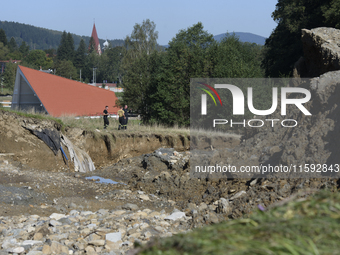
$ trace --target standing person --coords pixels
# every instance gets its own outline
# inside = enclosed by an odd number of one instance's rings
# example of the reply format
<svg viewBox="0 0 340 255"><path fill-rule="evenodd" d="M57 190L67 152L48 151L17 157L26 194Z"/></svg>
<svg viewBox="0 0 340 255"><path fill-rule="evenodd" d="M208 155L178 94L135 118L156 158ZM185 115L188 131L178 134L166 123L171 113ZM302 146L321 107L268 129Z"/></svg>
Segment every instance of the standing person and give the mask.
<svg viewBox="0 0 340 255"><path fill-rule="evenodd" d="M128 108L127 110L128 106L126 105L125 104L124 111L125 121L124 125L124 129L127 129L128 119Z"/></svg>
<svg viewBox="0 0 340 255"><path fill-rule="evenodd" d="M104 125L104 129L107 129L105 128L109 125L108 114L109 116L108 110L108 106L105 106L105 108L103 112Z"/></svg>
<svg viewBox="0 0 340 255"><path fill-rule="evenodd" d="M124 124L125 122L124 117L125 117L124 113L123 106L121 106L120 111L119 109L117 113L119 120L119 124L120 122L118 129L119 131L121 128L121 126L123 130L124 128Z"/></svg>

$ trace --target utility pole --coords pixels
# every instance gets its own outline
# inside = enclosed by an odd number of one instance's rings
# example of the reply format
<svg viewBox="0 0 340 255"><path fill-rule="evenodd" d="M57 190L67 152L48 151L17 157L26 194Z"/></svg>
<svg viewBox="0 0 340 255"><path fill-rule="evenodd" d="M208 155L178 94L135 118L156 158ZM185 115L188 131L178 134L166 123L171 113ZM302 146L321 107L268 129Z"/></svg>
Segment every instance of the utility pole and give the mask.
<svg viewBox="0 0 340 255"><path fill-rule="evenodd" d="M1 74L0 78L1 88L1 94L3 94L3 77Z"/></svg>
<svg viewBox="0 0 340 255"><path fill-rule="evenodd" d="M96 85L96 69L98 68L93 67L93 83L95 87Z"/></svg>

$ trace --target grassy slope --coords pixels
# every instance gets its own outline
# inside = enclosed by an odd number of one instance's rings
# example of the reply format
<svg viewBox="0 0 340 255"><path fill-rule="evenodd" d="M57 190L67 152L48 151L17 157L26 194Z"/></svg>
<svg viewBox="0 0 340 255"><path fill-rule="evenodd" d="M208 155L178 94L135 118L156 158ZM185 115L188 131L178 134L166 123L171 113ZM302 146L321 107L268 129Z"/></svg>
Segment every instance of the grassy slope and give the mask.
<svg viewBox="0 0 340 255"><path fill-rule="evenodd" d="M127 126L127 130L122 130L119 132L132 133L171 133L182 134L189 135L189 128L170 128L160 125L143 125L140 120L130 118ZM90 119L91 118L84 118L76 119L73 117L61 117L61 119L65 125L71 127L75 127L90 131L94 131L98 130L103 132L103 118L103 117ZM108 132L114 131L118 131L119 121L115 118L109 118L110 125L106 128Z"/></svg>
<svg viewBox="0 0 340 255"><path fill-rule="evenodd" d="M340 234L340 194L327 191L321 191L303 201L296 200L290 201L283 205L275 207L268 211L262 211L258 210L248 218L228 221L215 225L213 225L184 234L179 234L172 237L155 241L151 247L144 247L140 254L170 255L175 254L276 254L340 254L340 244L339 240Z"/></svg>

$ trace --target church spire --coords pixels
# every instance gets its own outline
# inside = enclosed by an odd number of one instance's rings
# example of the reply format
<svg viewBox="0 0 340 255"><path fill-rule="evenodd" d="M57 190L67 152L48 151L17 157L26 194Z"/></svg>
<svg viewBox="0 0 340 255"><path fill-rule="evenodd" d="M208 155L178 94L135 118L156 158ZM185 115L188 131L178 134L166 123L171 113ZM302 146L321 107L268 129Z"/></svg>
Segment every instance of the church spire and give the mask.
<svg viewBox="0 0 340 255"><path fill-rule="evenodd" d="M91 37L93 37L95 45L95 50L100 56L102 52L101 51L99 40L96 29L95 24L94 22L93 27L93 28L92 32ZM90 49L90 46L89 47Z"/></svg>

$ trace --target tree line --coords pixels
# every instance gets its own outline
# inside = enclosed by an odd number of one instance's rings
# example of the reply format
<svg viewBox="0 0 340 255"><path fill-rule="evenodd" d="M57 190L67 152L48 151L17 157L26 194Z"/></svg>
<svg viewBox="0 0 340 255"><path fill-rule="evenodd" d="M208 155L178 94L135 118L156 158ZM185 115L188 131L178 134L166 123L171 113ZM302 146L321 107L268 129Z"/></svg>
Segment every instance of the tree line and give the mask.
<svg viewBox="0 0 340 255"><path fill-rule="evenodd" d="M264 77L264 73L260 66L262 57L262 47L256 44L242 43L233 34L218 42L213 39L213 35L204 30L202 23L198 23L187 29L180 31L169 43L169 47L160 51L156 44L157 34L154 23L147 20L140 24L136 24L130 37L126 38L127 51L122 62L124 93L122 103L127 104L133 109L141 113L144 122L153 123L163 123L169 125L177 124L183 126L189 125L190 111L190 78L210 78L227 77L231 78L244 77L254 78Z"/></svg>
<svg viewBox="0 0 340 255"><path fill-rule="evenodd" d="M8 38L14 38L19 46L24 40L28 46L29 45L32 50L37 49L45 50L50 49L57 49L60 43L62 32L43 28L37 27L30 25L18 23L19 22L0 21L0 29L3 29L5 31ZM79 45L82 38L88 46L90 40L90 36L83 36L72 34L76 49ZM123 46L123 39L116 39L114 40L109 40L112 46L112 47L119 46ZM105 40L99 39L101 46Z"/></svg>
<svg viewBox="0 0 340 255"><path fill-rule="evenodd" d="M294 64L303 53L300 38L301 29L326 25L340 27L339 15L337 11L340 6L340 0L329 0L321 2L314 0L279 0L272 16L279 23L264 46L240 42L236 36L230 35L218 42L213 39L213 35L204 30L203 24L199 22L188 28L179 31L166 48L157 45L158 34L155 23L147 19L134 26L131 34L125 38L123 46L114 47L110 46L105 49L102 55L97 55L90 40L90 45L81 40L77 49L71 34L64 31L57 49L24 51L28 46L24 43L19 47L15 46L15 41L5 42L0 29L0 55L13 56L17 54L22 54L22 64L35 68L53 69L57 75L76 80L80 80L80 69L83 82L91 82L94 68L96 69L97 83L106 80L110 82L119 82L125 91L119 104L128 104L131 109L142 114L144 122L153 123L188 125L190 114L190 78L237 78L286 77L290 76ZM255 103L261 105L260 96Z"/></svg>
<svg viewBox="0 0 340 255"><path fill-rule="evenodd" d="M85 40L81 39L78 47L76 50L72 34L63 31L59 45L57 49L39 50L31 50L24 40L19 47L13 37L8 41L7 37L4 30L0 28L0 60L21 60L20 64L35 69L51 70L55 74L63 77L88 83L93 83L93 69L96 68L96 78L95 82L100 83L104 81L111 82L117 82L121 81L121 76L119 67L124 51L124 46L119 46L113 47L110 45L105 49L103 54L100 57L94 50L93 45L86 45ZM2 75L4 87L9 91L13 90L16 70L16 64L7 62L4 74Z"/></svg>

